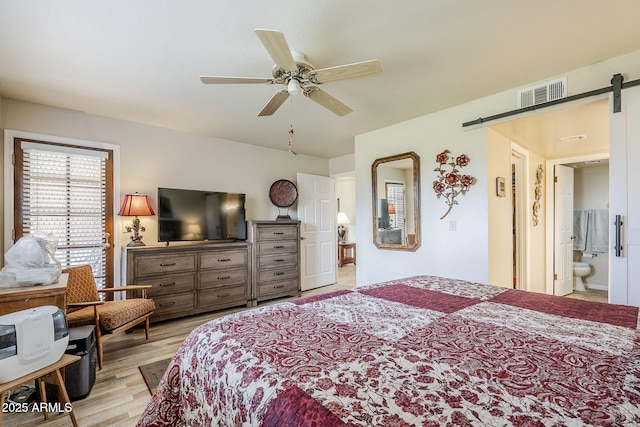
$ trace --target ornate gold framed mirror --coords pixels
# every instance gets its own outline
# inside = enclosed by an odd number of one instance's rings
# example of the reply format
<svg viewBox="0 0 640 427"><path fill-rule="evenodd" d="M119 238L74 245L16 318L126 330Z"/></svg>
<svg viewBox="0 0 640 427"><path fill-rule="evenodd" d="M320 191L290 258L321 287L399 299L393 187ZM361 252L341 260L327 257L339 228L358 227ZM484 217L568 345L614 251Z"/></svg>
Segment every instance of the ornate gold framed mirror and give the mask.
<svg viewBox="0 0 640 427"><path fill-rule="evenodd" d="M377 159L373 162L371 169L372 173L373 217L373 241L378 248L385 249L415 251L421 244L420 223L420 158L414 151L405 153Z"/></svg>

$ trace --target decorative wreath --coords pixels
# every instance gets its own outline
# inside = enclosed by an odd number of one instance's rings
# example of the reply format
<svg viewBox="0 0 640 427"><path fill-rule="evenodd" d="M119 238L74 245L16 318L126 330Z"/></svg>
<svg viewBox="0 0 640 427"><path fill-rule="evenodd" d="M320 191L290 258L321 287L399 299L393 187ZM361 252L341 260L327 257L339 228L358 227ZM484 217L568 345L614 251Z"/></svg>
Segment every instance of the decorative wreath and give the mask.
<svg viewBox="0 0 640 427"><path fill-rule="evenodd" d="M448 209L440 219L446 217L454 206L458 204L456 197L461 194L464 195L477 180L472 176L460 173L460 168L467 166L470 160L468 156L464 154L459 155L454 159L449 156L450 151L446 149L436 156L436 161L439 165L433 170L439 173L433 183L433 188L436 194L437 198L445 198ZM447 170L450 166L451 170Z"/></svg>

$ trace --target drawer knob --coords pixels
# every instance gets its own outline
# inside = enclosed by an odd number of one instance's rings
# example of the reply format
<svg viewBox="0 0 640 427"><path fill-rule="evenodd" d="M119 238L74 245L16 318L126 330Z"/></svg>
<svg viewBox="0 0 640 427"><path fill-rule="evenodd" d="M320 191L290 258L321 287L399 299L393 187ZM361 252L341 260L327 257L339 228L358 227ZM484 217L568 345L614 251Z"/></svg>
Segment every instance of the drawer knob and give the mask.
<svg viewBox="0 0 640 427"><path fill-rule="evenodd" d="M282 245L276 245L272 247L275 249L282 249L286 246Z"/></svg>
<svg viewBox="0 0 640 427"><path fill-rule="evenodd" d="M273 261L277 263L279 262L283 262L286 260L282 259L276 259Z"/></svg>
<svg viewBox="0 0 640 427"><path fill-rule="evenodd" d="M275 271L274 276L280 276L286 274L283 272L276 272Z"/></svg>
<svg viewBox="0 0 640 427"><path fill-rule="evenodd" d="M218 294L217 297L220 298L226 297L230 296L230 293L225 293L223 294Z"/></svg>
<svg viewBox="0 0 640 427"><path fill-rule="evenodd" d="M162 283L158 286L162 287L166 287L173 286L177 283L173 282L169 282L171 283Z"/></svg>
<svg viewBox="0 0 640 427"><path fill-rule="evenodd" d="M160 266L162 267L169 266L173 266L177 264L174 262L171 263L161 263Z"/></svg>
<svg viewBox="0 0 640 427"><path fill-rule="evenodd" d="M282 235L285 233L283 232L273 232L274 235Z"/></svg>
<svg viewBox="0 0 640 427"><path fill-rule="evenodd" d="M284 288L284 285L278 285L274 286L274 289L277 289Z"/></svg>
<svg viewBox="0 0 640 427"><path fill-rule="evenodd" d="M231 278L232 277L228 275L226 276L218 276L217 279L219 280L223 280Z"/></svg>
<svg viewBox="0 0 640 427"><path fill-rule="evenodd" d="M227 262L232 260L229 258L225 258L223 259L218 259L218 262Z"/></svg>

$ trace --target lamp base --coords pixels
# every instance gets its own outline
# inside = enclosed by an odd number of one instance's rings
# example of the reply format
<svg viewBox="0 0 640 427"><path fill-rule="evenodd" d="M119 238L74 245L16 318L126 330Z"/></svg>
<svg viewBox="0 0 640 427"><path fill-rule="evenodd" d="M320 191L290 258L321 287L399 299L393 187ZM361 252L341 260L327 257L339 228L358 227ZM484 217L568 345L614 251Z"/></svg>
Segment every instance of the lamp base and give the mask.
<svg viewBox="0 0 640 427"><path fill-rule="evenodd" d="M342 225L341 224L338 228L339 244L344 244L345 242L345 238L346 230L344 226Z"/></svg>
<svg viewBox="0 0 640 427"><path fill-rule="evenodd" d="M138 233L141 231L146 231L145 227L141 226L139 218L136 216L131 225L126 227L127 232L133 231L133 235L130 238L131 240L127 246L127 247L146 246L142 241L142 236Z"/></svg>

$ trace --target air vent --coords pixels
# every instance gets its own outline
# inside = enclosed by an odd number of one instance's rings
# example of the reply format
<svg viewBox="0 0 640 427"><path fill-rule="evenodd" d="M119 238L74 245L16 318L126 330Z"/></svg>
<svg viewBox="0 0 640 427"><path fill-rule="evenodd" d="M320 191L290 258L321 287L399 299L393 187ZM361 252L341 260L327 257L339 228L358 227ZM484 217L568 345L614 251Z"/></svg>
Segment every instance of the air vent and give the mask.
<svg viewBox="0 0 640 427"><path fill-rule="evenodd" d="M562 77L536 86L518 90L517 95L517 102L518 108L523 108L548 102L566 97L567 87L567 77Z"/></svg>

